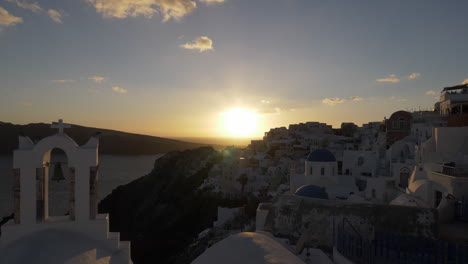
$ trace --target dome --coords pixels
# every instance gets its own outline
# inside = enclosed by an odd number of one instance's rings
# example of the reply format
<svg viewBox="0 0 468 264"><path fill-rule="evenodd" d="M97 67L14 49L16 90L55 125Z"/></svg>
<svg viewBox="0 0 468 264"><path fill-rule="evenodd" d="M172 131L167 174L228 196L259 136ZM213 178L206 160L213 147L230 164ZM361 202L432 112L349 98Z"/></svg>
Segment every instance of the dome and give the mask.
<svg viewBox="0 0 468 264"><path fill-rule="evenodd" d="M0 247L0 263L26 263L49 264L68 263L72 264L83 263L89 263L82 260L96 259L96 252L99 252L100 258L110 256L109 263L126 263L124 262L119 262L117 253L121 250L112 248L103 241L96 240L85 235L77 232L65 230L51 229L45 229L24 236L7 244L3 247Z"/></svg>
<svg viewBox="0 0 468 264"><path fill-rule="evenodd" d="M306 197L311 198L326 199L328 200L329 199L328 195L324 189L318 186L314 185L304 185L296 190L295 193L296 196Z"/></svg>
<svg viewBox="0 0 468 264"><path fill-rule="evenodd" d="M317 149L309 154L307 158L307 161L314 162L336 162L336 159L334 155L329 151L325 149Z"/></svg>

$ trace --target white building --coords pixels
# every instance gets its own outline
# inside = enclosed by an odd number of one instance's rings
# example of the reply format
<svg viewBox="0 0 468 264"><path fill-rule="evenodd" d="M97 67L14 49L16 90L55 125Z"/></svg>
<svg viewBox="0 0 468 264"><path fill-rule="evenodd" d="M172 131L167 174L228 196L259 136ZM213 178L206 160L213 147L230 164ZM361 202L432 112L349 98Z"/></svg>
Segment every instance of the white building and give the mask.
<svg viewBox="0 0 468 264"><path fill-rule="evenodd" d="M304 163L304 174L295 174L293 169L291 172L290 179L291 192L293 192L303 185L314 185L325 189L330 198L333 199L337 197L348 197L351 193L356 192L355 181L353 176L349 175L342 175L338 174L338 163L333 153L325 149L319 149L310 153Z"/></svg>
<svg viewBox="0 0 468 264"><path fill-rule="evenodd" d="M81 263L131 263L130 256L130 242L119 241L119 233L109 233L109 215L97 214L98 192L98 147L99 141L97 137L91 137L86 144L79 146L63 132L64 128L71 127L60 120L51 127L60 129L57 134L43 139L35 145L29 137L19 137L19 149L14 151L14 205L15 211L13 220L3 225L0 240L0 263L66 263L70 264ZM51 153L53 149L62 149L66 154L68 159L69 205L69 214L64 216L49 216L49 168L51 160Z"/></svg>

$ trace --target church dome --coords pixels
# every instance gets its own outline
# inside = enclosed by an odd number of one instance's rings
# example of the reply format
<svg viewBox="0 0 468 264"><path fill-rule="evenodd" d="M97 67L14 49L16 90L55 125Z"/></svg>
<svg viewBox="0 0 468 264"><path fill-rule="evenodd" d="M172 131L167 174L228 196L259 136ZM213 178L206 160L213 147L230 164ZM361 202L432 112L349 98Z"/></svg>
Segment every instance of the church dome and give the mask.
<svg viewBox="0 0 468 264"><path fill-rule="evenodd" d="M307 161L314 162L336 162L336 159L334 155L329 151L325 149L317 149L309 154L307 158Z"/></svg>
<svg viewBox="0 0 468 264"><path fill-rule="evenodd" d="M296 196L306 197L311 198L324 199L328 200L330 198L329 197L326 191L322 188L318 186L314 185L304 185L296 190L295 193Z"/></svg>

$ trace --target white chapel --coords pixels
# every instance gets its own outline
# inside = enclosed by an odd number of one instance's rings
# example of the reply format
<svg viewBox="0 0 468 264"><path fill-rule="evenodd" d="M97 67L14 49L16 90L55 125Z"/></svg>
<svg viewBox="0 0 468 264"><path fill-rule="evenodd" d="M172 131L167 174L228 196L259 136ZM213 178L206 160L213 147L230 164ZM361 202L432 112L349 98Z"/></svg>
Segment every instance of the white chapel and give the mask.
<svg viewBox="0 0 468 264"><path fill-rule="evenodd" d="M97 136L92 136L85 145L80 146L63 131L71 126L60 121L53 123L51 127L59 130L56 134L45 138L35 144L29 137L19 136L19 148L14 151L13 161L14 193L14 219L2 226L0 241L0 263L20 263L53 264L57 263L78 264L84 263L97 264L124 264L132 263L130 257L130 241L120 241L118 233L109 232L109 218L107 214L97 214L98 196L98 177L99 159L98 154L99 140ZM52 169L51 154L53 149L60 149L66 154L68 162L67 170L69 194L68 201L68 214L61 216L49 216L49 178Z"/></svg>

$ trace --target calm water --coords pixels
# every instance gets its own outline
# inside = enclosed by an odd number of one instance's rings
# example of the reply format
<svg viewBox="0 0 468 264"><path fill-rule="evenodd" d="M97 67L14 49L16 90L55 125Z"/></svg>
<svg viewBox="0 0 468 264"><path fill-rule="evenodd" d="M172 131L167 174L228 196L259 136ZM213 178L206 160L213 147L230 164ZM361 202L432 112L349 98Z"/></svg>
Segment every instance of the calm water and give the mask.
<svg viewBox="0 0 468 264"><path fill-rule="evenodd" d="M99 195L101 200L113 191L113 189L120 185L128 183L138 178L147 174L152 170L155 160L163 155L137 156L122 156L100 155L99 159L100 163L99 174ZM12 186L13 182L12 171L12 156L0 156L0 218L13 213L13 201ZM62 215L66 213L68 208L68 180L58 182L52 181L49 182L49 205L50 215ZM66 167L64 164L64 173Z"/></svg>

